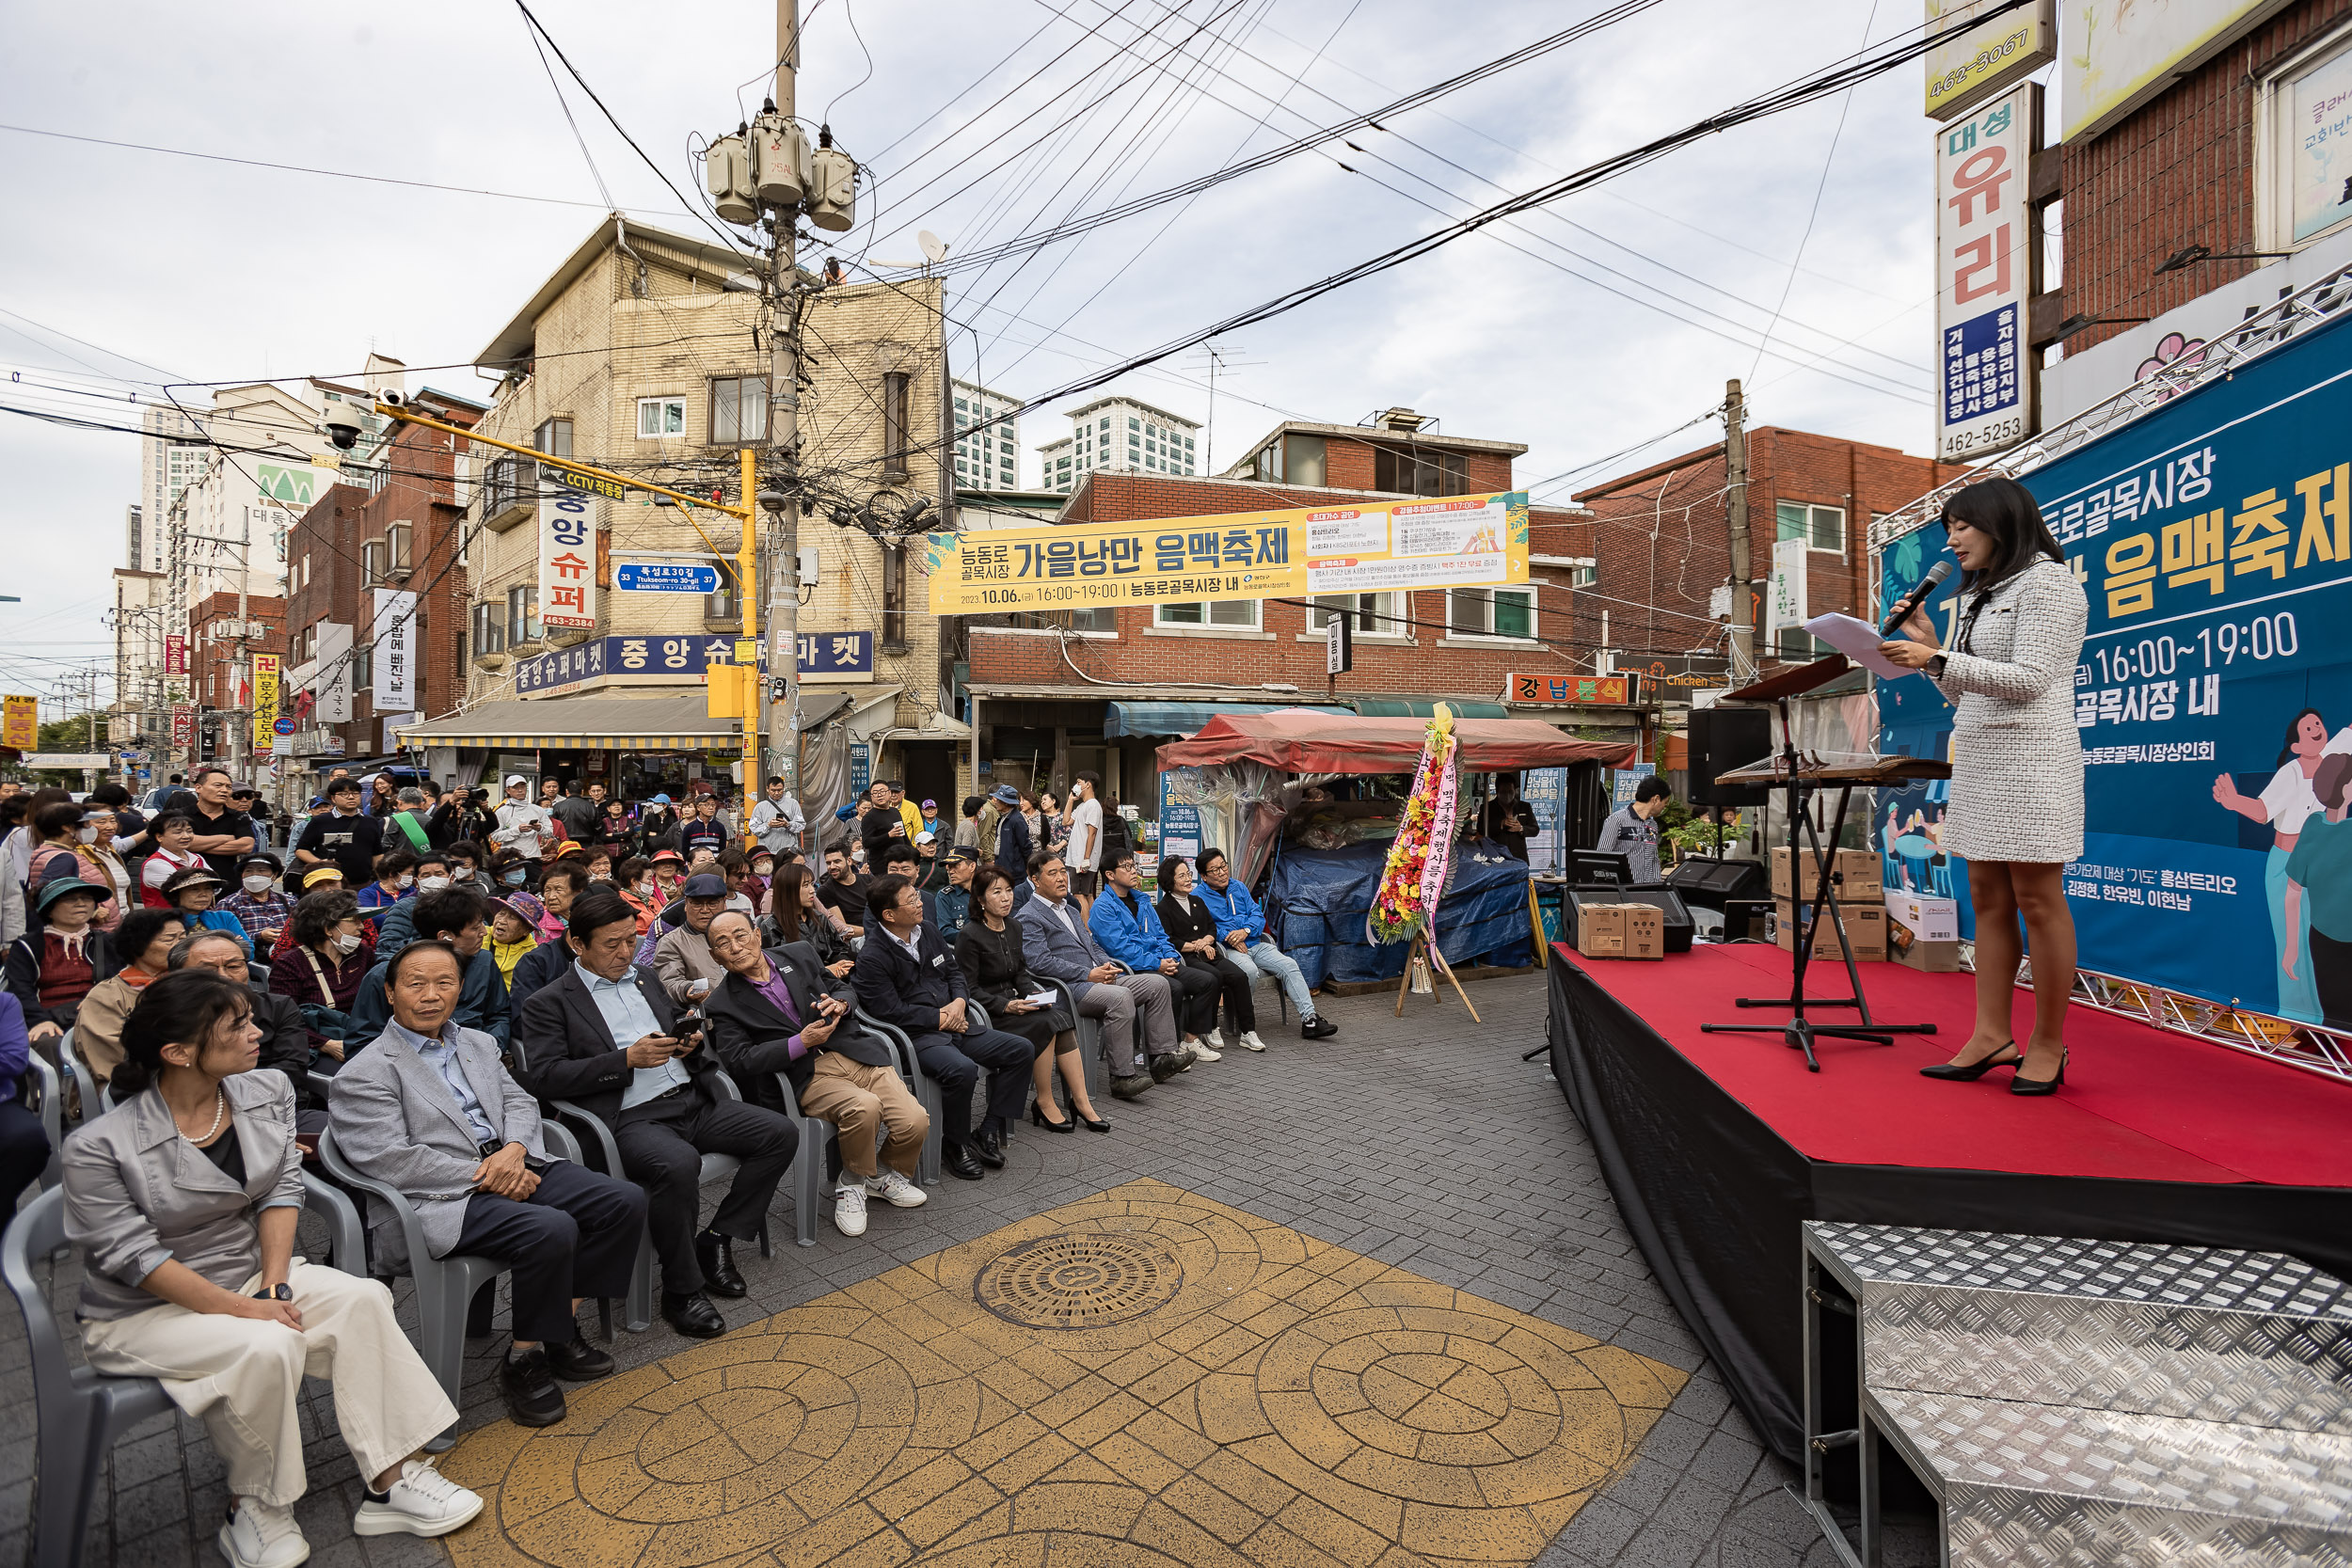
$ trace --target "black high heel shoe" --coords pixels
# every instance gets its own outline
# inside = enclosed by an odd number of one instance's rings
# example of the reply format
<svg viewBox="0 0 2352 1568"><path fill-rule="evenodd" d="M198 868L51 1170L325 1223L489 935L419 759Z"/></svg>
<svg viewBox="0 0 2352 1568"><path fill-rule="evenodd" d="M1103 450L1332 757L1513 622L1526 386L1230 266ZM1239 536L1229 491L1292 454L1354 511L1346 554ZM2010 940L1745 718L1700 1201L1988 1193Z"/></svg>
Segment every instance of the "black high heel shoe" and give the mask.
<svg viewBox="0 0 2352 1568"><path fill-rule="evenodd" d="M1985 1059L1973 1065L1937 1064L1918 1069L1920 1075L1943 1081L1976 1082L1994 1067L2003 1066L2016 1067L2024 1061L2023 1053L2018 1053L2013 1040L1997 1049Z"/></svg>
<svg viewBox="0 0 2352 1568"><path fill-rule="evenodd" d="M1058 1120L1048 1120L1043 1117L1041 1103L1033 1101L1029 1117L1035 1125L1045 1128L1057 1133L1073 1133L1075 1130L1075 1122L1068 1117Z"/></svg>
<svg viewBox="0 0 2352 1568"><path fill-rule="evenodd" d="M2054 1078L2047 1080L2032 1080L2023 1077L2021 1073L2013 1076L2010 1090L2010 1094L2022 1096L2047 1096L2055 1093L2056 1089L2063 1084L2067 1053L2062 1048L2060 1063Z"/></svg>
<svg viewBox="0 0 2352 1568"><path fill-rule="evenodd" d="M1089 1130L1098 1133L1108 1133L1111 1130L1112 1124L1107 1118L1079 1117ZM1072 1113L1073 1117L1077 1115L1073 1109Z"/></svg>

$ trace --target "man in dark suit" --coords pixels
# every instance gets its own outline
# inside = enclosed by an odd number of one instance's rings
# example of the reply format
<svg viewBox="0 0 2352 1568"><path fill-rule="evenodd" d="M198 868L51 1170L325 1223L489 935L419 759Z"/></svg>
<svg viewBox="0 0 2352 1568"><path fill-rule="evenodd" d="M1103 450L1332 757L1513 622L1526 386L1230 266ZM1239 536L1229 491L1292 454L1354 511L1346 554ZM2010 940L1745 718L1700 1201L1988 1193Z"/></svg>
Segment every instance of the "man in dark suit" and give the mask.
<svg viewBox="0 0 2352 1568"><path fill-rule="evenodd" d="M565 941L576 960L570 970L532 995L516 1023L517 1080L540 1098L573 1100L612 1128L626 1175L648 1192L650 1234L663 1272L662 1314L682 1335L714 1338L726 1326L705 1292L738 1298L748 1292L731 1257L731 1241L755 1237L798 1147L798 1128L785 1117L726 1097L711 1081L720 1067L696 1032L681 1033L675 1011L653 973L631 962L637 941L634 912L609 888L597 886L574 902ZM708 1228L697 1230L702 1154L731 1154L743 1162Z"/></svg>
<svg viewBox="0 0 2352 1568"><path fill-rule="evenodd" d="M832 1163L837 1176L834 1222L844 1235L863 1235L869 1194L901 1209L921 1206L928 1196L913 1180L930 1117L895 1069L898 1059L891 1043L848 1018L855 990L827 974L813 947L796 942L763 952L755 922L732 910L713 919L708 935L711 950L727 971L707 1004L714 1050L752 1098L781 1110L784 1098L774 1083L779 1074L789 1083L801 1114L829 1122L837 1130ZM877 1159L877 1128L886 1132L887 1143Z"/></svg>
<svg viewBox="0 0 2352 1568"><path fill-rule="evenodd" d="M860 1006L868 1014L908 1033L923 1070L941 1085L943 1169L965 1180L981 1180L981 1166L1003 1167L1002 1132L1025 1110L1036 1048L1025 1038L975 1025L967 1015L968 988L961 967L925 914L921 895L906 878L893 876L880 879L870 889L868 932L852 974ZM968 1130L973 1089L982 1066L990 1069L988 1115L977 1135Z"/></svg>

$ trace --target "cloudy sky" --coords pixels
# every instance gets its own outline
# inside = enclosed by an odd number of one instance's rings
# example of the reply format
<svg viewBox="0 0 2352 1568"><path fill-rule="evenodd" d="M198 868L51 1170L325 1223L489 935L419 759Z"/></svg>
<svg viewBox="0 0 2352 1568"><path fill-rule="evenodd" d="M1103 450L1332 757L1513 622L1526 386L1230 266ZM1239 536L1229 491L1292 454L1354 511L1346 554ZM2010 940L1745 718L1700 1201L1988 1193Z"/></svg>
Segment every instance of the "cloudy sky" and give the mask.
<svg viewBox="0 0 2352 1568"><path fill-rule="evenodd" d="M517 8L487 0L376 8L254 1L208 8L126 0L107 7L12 7L0 38L0 197L14 218L0 277L0 403L120 423L163 383L356 373L371 348L424 368L411 381L485 396L468 361L613 201L649 224L707 233L564 73L561 103ZM1212 429L1220 465L1284 416L1350 423L1394 404L1439 417L1447 433L1526 442L1522 484L1584 469L1545 496L1712 439L1705 416L1733 375L1747 380L1753 419L1923 451L1931 439L1930 150L1915 63L1835 98L1703 141L1608 183L1232 336ZM844 256L909 261L925 228L962 253L1168 186L1358 115L1610 9L1591 0L1413 5L1389 0L826 0L805 8L800 113L826 120L873 178ZM955 370L1027 398L1167 341L1917 25L1917 5L1662 0L1571 45L1264 170L952 283ZM137 479L137 440L0 414L0 516L22 604L0 604L0 682L33 690L110 647L101 622ZM742 0L539 0L539 18L643 150L691 198L699 194L689 138L732 129L772 63L772 8ZM1192 419L1211 413L1198 350L1116 385ZM23 128L450 187L430 189L59 140ZM1024 482L1036 481L1034 448L1068 431L1049 406L1026 419Z"/></svg>

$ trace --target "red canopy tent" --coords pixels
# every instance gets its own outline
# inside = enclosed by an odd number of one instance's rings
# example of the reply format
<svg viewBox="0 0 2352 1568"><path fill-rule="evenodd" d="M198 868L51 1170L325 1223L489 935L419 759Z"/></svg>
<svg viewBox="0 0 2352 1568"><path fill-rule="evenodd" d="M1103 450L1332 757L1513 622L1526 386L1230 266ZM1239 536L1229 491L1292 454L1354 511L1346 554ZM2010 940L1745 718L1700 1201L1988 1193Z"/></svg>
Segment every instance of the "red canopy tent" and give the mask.
<svg viewBox="0 0 2352 1568"><path fill-rule="evenodd" d="M1426 736L1426 720L1407 718L1365 718L1291 708L1264 714L1216 717L1190 738L1163 745L1156 753L1160 771L1248 760L1295 773L1409 773L1416 768ZM1614 767L1629 761L1634 749L1628 743L1583 741L1540 721L1456 719L1456 767L1470 772L1493 772L1558 766L1590 760Z"/></svg>

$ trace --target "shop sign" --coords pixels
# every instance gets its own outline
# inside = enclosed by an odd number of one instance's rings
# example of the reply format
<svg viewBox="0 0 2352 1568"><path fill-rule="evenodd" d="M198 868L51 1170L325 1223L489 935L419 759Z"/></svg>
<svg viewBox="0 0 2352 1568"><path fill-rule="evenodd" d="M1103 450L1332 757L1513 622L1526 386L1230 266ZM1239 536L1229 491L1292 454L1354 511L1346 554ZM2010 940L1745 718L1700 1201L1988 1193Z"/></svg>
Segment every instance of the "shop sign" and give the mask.
<svg viewBox="0 0 2352 1568"><path fill-rule="evenodd" d="M1524 491L1441 499L928 536L929 609L935 614L965 614L1033 609L1068 609L1414 589L1490 586L1528 581L1528 497Z"/></svg>
<svg viewBox="0 0 2352 1568"><path fill-rule="evenodd" d="M193 746L196 738L197 727L196 708L191 705L177 705L171 710L171 737L174 748L185 749Z"/></svg>
<svg viewBox="0 0 2352 1568"><path fill-rule="evenodd" d="M2029 83L1932 133L1935 138L1939 371L1936 454L1945 460L1958 460L2013 445L2038 429L2038 356L2026 346L2027 303L2040 271L2040 218L2027 204L2028 160L2040 143L2042 88Z"/></svg>
<svg viewBox="0 0 2352 1568"><path fill-rule="evenodd" d="M1613 808L1621 808L1632 805L1642 781L1654 775L1655 764L1642 763L1610 770Z"/></svg>
<svg viewBox="0 0 2352 1568"><path fill-rule="evenodd" d="M711 664L737 664L739 648L752 641L716 635L611 636L537 656L516 666L514 690L519 695L533 695L565 689L608 675L668 675L701 678ZM871 675L874 668L874 639L871 631L811 633L799 639L802 675Z"/></svg>
<svg viewBox="0 0 2352 1568"><path fill-rule="evenodd" d="M593 502L582 495L545 498L538 502L538 598L540 622L544 627L594 628L596 624Z"/></svg>
<svg viewBox="0 0 2352 1568"><path fill-rule="evenodd" d="M1681 655L1659 656L1633 661L1619 657L1614 669L1646 682L1653 692L1663 689L1667 693L1728 687L1728 660L1721 656Z"/></svg>
<svg viewBox="0 0 2352 1568"><path fill-rule="evenodd" d="M187 672L187 640L183 634L167 634L165 640L165 673L168 675L184 675Z"/></svg>
<svg viewBox="0 0 2352 1568"><path fill-rule="evenodd" d="M849 747L851 791L851 800L862 798L870 787L872 768L870 743L853 740Z"/></svg>
<svg viewBox="0 0 2352 1568"><path fill-rule="evenodd" d="M417 595L412 592L379 588L373 591L373 697L377 711L404 711L417 705L414 650Z"/></svg>
<svg viewBox="0 0 2352 1568"><path fill-rule="evenodd" d="M31 696L10 695L0 700L0 745L21 752L31 752L38 746L38 698Z"/></svg>
<svg viewBox="0 0 2352 1568"><path fill-rule="evenodd" d="M1927 53L1924 111L1931 119L1947 120L2030 75L2056 57L2058 36L2056 0L2034 0L2021 8L2003 7L2003 0L1926 0L1928 34L1943 39ZM1971 25L1973 17L1998 7L2001 13Z"/></svg>
<svg viewBox="0 0 2352 1568"><path fill-rule="evenodd" d="M1502 700L1511 704L1555 704L1628 705L1632 699L1632 680L1625 673L1592 676L1563 675L1514 673L1506 675Z"/></svg>
<svg viewBox="0 0 2352 1568"><path fill-rule="evenodd" d="M253 657L252 729L252 752L265 756L274 751L279 724L278 711L281 695L281 656L256 653Z"/></svg>
<svg viewBox="0 0 2352 1568"><path fill-rule="evenodd" d="M871 675L874 672L874 634L870 631L812 632L798 637L798 667L801 676Z"/></svg>

